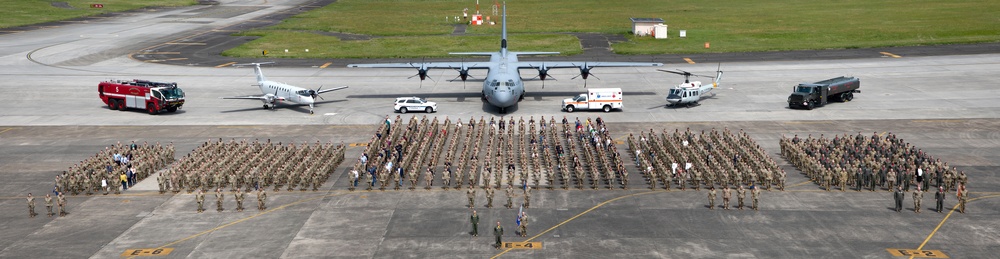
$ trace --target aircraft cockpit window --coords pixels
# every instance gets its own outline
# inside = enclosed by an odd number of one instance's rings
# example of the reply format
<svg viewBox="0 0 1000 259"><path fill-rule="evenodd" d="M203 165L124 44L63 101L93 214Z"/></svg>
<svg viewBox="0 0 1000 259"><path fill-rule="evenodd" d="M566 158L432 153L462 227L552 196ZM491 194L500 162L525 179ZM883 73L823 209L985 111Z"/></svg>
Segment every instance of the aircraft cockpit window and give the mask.
<svg viewBox="0 0 1000 259"><path fill-rule="evenodd" d="M299 90L301 91L297 91L296 93L303 96L309 96L309 94L308 90Z"/></svg>

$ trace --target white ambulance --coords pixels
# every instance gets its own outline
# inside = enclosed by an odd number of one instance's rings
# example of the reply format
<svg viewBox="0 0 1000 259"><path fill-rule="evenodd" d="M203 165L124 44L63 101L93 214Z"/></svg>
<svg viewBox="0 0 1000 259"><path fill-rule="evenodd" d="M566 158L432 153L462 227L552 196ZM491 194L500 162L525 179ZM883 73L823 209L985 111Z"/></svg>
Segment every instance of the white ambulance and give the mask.
<svg viewBox="0 0 1000 259"><path fill-rule="evenodd" d="M593 110L600 109L605 112L609 112L613 109L623 109L622 98L622 93L621 88L595 88L593 89L588 89L587 93L581 94L573 98L567 98L562 101L562 108L567 112L572 112L576 110Z"/></svg>

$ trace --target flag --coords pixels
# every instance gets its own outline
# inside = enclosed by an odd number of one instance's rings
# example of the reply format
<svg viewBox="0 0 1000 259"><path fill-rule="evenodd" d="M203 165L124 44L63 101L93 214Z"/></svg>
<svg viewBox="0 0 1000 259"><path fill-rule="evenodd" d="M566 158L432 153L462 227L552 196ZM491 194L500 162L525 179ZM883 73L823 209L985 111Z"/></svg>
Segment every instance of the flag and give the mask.
<svg viewBox="0 0 1000 259"><path fill-rule="evenodd" d="M521 225L521 217L523 210L523 204L522 204L519 209L519 210L517 214L516 221L516 225L519 226Z"/></svg>

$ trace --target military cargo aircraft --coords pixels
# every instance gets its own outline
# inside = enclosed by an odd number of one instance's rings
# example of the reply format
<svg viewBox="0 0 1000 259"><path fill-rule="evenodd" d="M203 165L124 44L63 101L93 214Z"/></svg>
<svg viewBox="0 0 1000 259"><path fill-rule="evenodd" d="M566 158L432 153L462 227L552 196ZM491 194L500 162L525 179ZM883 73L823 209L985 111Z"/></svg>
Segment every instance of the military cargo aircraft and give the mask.
<svg viewBox="0 0 1000 259"><path fill-rule="evenodd" d="M524 82L520 75L519 69L526 68L536 69L538 73L537 78L544 81L548 76L548 70L555 68L579 68L580 74L576 77L581 77L585 80L591 75L590 70L595 67L641 67L662 66L663 63L609 62L563 61L556 62L518 61L518 55L552 55L559 54L559 52L512 52L507 50L507 34L506 7L505 2L503 8L502 34L499 52L468 52L448 53L453 55L490 56L490 61L470 62L432 62L410 63L358 64L349 64L348 67L376 68L415 68L421 81L426 79L428 70L436 68L456 69L459 73L459 78L464 81L468 79L470 69L488 69L488 73L483 82L482 99L494 106L498 107L500 113L506 113L507 108L515 105L524 98L525 91Z"/></svg>

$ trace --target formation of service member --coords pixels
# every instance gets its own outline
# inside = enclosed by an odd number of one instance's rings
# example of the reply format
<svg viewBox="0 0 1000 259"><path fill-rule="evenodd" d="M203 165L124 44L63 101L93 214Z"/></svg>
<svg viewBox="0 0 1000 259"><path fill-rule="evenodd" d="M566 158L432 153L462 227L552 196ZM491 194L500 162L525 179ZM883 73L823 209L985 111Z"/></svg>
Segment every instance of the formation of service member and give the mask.
<svg viewBox="0 0 1000 259"><path fill-rule="evenodd" d="M715 205L716 193L714 186L710 186L709 189L708 195L709 203L709 208L710 210L714 210Z"/></svg>
<svg viewBox="0 0 1000 259"><path fill-rule="evenodd" d="M493 207L492 203L493 203L494 192L492 187L491 186L487 186L486 191L486 196L487 202L486 206L487 208L491 208Z"/></svg>
<svg viewBox="0 0 1000 259"><path fill-rule="evenodd" d="M968 192L966 187L964 183L960 183L958 189L957 194L959 202L960 213L965 213L965 209L968 197Z"/></svg>
<svg viewBox="0 0 1000 259"><path fill-rule="evenodd" d="M744 200L746 191L745 190L743 187L743 185L739 185L737 189L738 207L739 210L743 210L744 206Z"/></svg>
<svg viewBox="0 0 1000 259"><path fill-rule="evenodd" d="M920 213L921 201L923 193L921 187L922 186L917 186L917 187L913 193L912 196L914 204L914 209L915 213Z"/></svg>
<svg viewBox="0 0 1000 259"><path fill-rule="evenodd" d="M524 207L529 209L530 203L531 187L529 186L525 186L524 192L523 197L524 195Z"/></svg>
<svg viewBox="0 0 1000 259"><path fill-rule="evenodd" d="M751 186L752 206L752 207L754 211L758 211L759 210L758 203L759 205L760 192L760 188L756 186Z"/></svg>
<svg viewBox="0 0 1000 259"><path fill-rule="evenodd" d="M203 206L205 198L203 190L199 189L195 196L197 205L198 205L197 212L197 213L201 213L204 211L204 207Z"/></svg>
<svg viewBox="0 0 1000 259"><path fill-rule="evenodd" d="M729 210L730 208L729 203L731 196L731 192L729 187L728 186L723 189L723 206L725 210Z"/></svg>
<svg viewBox="0 0 1000 259"><path fill-rule="evenodd" d="M500 249L502 245L502 241L503 229L500 223L500 221L497 221L497 225L494 229L494 233L496 240L495 246L498 251Z"/></svg>
<svg viewBox="0 0 1000 259"><path fill-rule="evenodd" d="M894 193L894 197L895 205L894 207L897 212L901 212L902 210L902 206L904 194L902 186L898 186L896 191Z"/></svg>
<svg viewBox="0 0 1000 259"><path fill-rule="evenodd" d="M521 237L526 237L527 235L527 231L528 217L526 212L522 211L521 215L520 216L520 220L519 233Z"/></svg>
<svg viewBox="0 0 1000 259"><path fill-rule="evenodd" d="M221 187L219 190L218 188L216 194L217 202L217 210L218 212L222 212L223 210L223 205L224 195L221 190Z"/></svg>
<svg viewBox="0 0 1000 259"><path fill-rule="evenodd" d="M944 208L943 203L946 197L946 195L943 187L939 187L937 193L935 193L936 204L936 208L937 212L942 213Z"/></svg>
<svg viewBox="0 0 1000 259"><path fill-rule="evenodd" d="M470 217L470 221L472 225L472 230L471 235L474 236L478 236L478 226L480 219L476 211L474 210L473 209L472 214Z"/></svg>
<svg viewBox="0 0 1000 259"><path fill-rule="evenodd" d="M474 188L473 186L469 186L467 190L468 204L469 202L469 208L474 208L474 203L475 193Z"/></svg>
<svg viewBox="0 0 1000 259"><path fill-rule="evenodd" d="M507 202L505 206L509 209L512 209L512 204L513 206L512 200L514 193L512 186L513 185L508 185L506 192Z"/></svg>
<svg viewBox="0 0 1000 259"><path fill-rule="evenodd" d="M236 200L237 206L236 210L239 212L242 212L243 210L244 193L239 189L237 189L235 194L234 195L234 199Z"/></svg>
<svg viewBox="0 0 1000 259"><path fill-rule="evenodd" d="M53 198L49 195L51 194L46 193L44 200L46 207L47 211L47 215L48 217L52 217L54 214L52 209L53 205Z"/></svg>
<svg viewBox="0 0 1000 259"><path fill-rule="evenodd" d="M34 198L31 193L28 193L28 194L26 198L28 204L29 210L29 218L34 218L36 215L35 210L34 212L35 206L35 202Z"/></svg>
<svg viewBox="0 0 1000 259"><path fill-rule="evenodd" d="M67 202L65 197L64 192L59 192L57 196L57 204L59 211L59 215L60 217L64 216L68 214L68 212L66 209Z"/></svg>
<svg viewBox="0 0 1000 259"><path fill-rule="evenodd" d="M266 191L262 188L258 190L257 198L258 200L258 210L265 210L266 208Z"/></svg>

